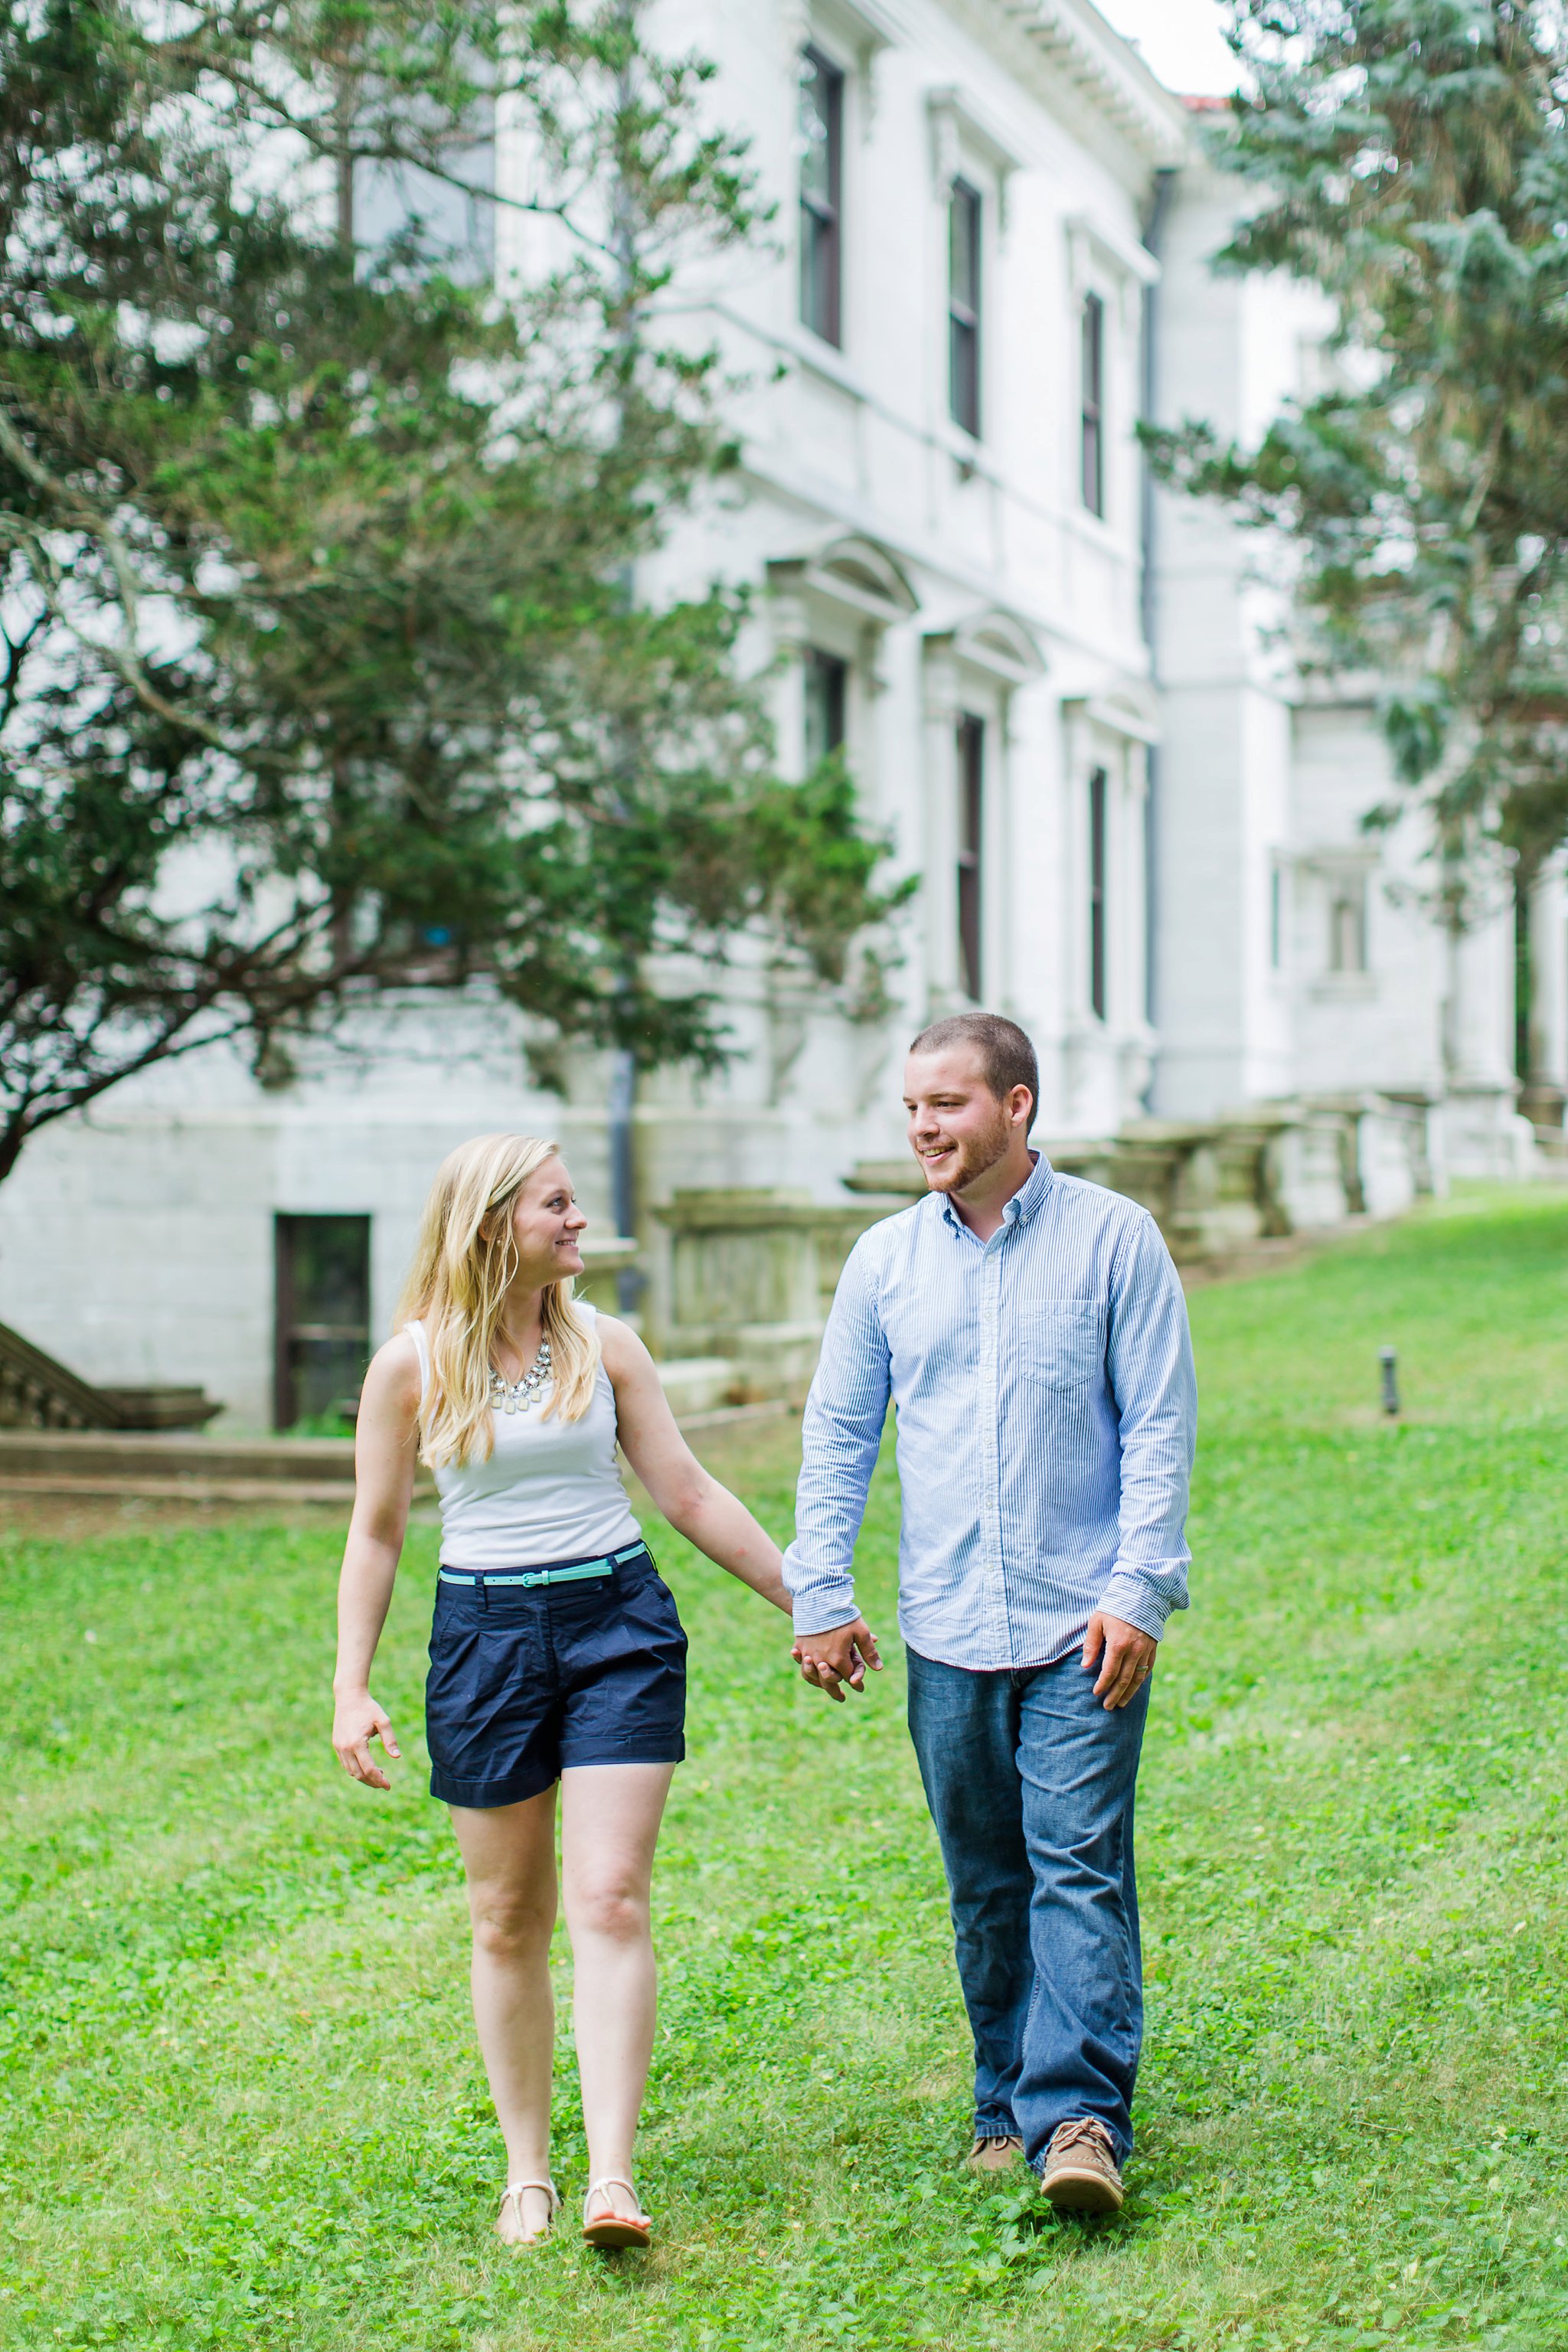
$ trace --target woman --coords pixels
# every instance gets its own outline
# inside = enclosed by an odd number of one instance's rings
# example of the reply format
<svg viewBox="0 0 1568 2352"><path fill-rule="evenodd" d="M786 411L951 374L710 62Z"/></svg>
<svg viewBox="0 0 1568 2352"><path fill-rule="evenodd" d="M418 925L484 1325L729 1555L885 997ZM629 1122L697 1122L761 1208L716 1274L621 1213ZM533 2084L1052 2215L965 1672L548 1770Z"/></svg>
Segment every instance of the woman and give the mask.
<svg viewBox="0 0 1568 2352"><path fill-rule="evenodd" d="M560 1780L564 1905L574 1958L574 2017L590 2171L583 2235L599 2246L648 2245L652 2228L631 2183L632 2147L655 2032L655 1981L648 1906L655 1841L674 1768L684 1754L685 1634L630 1511L616 1461L617 1441L663 1516L717 1563L787 1612L778 1549L746 1509L700 1467L679 1434L647 1351L628 1327L572 1298L585 1220L553 1143L500 1134L465 1143L443 1165L431 1192L395 1338L375 1355L365 1380L356 1441L357 1492L340 1586L333 1747L351 1776L374 1789L391 1786L369 1751L374 1738L396 1759L393 1727L368 1687L405 1530L416 1457L434 1469L443 1525L426 1710L433 1794L449 1804L468 1884L473 1937L471 1985L479 2036L509 2161L497 2232L509 2244L537 2246L560 2206L548 2162L553 2018L547 1955L557 1907L553 1813Z"/></svg>

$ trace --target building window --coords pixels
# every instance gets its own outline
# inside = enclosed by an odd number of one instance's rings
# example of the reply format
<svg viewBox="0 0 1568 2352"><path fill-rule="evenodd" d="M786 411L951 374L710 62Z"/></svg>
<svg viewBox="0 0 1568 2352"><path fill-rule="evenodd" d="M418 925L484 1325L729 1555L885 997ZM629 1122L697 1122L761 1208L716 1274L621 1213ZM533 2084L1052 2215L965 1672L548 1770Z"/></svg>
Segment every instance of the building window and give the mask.
<svg viewBox="0 0 1568 2352"><path fill-rule="evenodd" d="M276 1318L275 1419L279 1429L341 1412L352 1417L370 1355L370 1217L354 1215L278 1215L275 1227Z"/></svg>
<svg viewBox="0 0 1568 2352"><path fill-rule="evenodd" d="M806 653L804 668L805 768L808 774L844 744L846 739L848 665L844 659L814 648Z"/></svg>
<svg viewBox="0 0 1568 2352"><path fill-rule="evenodd" d="M1277 971L1283 966L1283 867L1276 861L1270 867L1269 915L1269 943L1268 957L1270 969Z"/></svg>
<svg viewBox="0 0 1568 2352"><path fill-rule="evenodd" d="M1366 888L1363 876L1337 877L1331 885L1329 902L1329 969L1331 973L1356 974L1367 971Z"/></svg>
<svg viewBox="0 0 1568 2352"><path fill-rule="evenodd" d="M957 750L959 811L957 875L958 923L961 982L965 993L976 1003L983 995L982 898L982 856L984 831L984 720L966 713L957 722Z"/></svg>
<svg viewBox="0 0 1568 2352"><path fill-rule="evenodd" d="M1107 807L1108 778L1104 769L1095 769L1089 779L1089 998L1093 1013L1103 1021L1107 1012Z"/></svg>
<svg viewBox="0 0 1568 2352"><path fill-rule="evenodd" d="M950 197L950 408L953 422L976 439L981 432L980 368L981 364L981 195L966 183L959 179L952 184Z"/></svg>
<svg viewBox="0 0 1568 2352"><path fill-rule="evenodd" d="M1085 301L1081 324L1082 433L1081 490L1083 505L1095 516L1104 516L1104 429L1103 408L1104 346L1104 303L1100 296L1091 293Z"/></svg>
<svg viewBox="0 0 1568 2352"><path fill-rule="evenodd" d="M433 268L466 285L488 285L494 279L496 154L492 116L487 107L469 124L475 135L469 142L445 145L440 154L440 177L410 163L362 158L349 165L339 196L363 271L401 259L395 274L405 282L415 282Z"/></svg>
<svg viewBox="0 0 1568 2352"><path fill-rule="evenodd" d="M836 348L841 343L841 191L844 75L814 47L803 56L800 88L800 129L802 147L800 197L801 319L809 329Z"/></svg>

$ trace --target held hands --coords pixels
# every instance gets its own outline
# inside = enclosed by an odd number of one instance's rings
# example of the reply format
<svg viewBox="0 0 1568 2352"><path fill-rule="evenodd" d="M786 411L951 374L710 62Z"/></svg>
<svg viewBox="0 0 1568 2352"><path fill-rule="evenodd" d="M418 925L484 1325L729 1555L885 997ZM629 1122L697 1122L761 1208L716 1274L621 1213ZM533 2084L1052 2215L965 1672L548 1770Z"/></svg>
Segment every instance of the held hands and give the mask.
<svg viewBox="0 0 1568 2352"><path fill-rule="evenodd" d="M1087 1628L1082 1656L1083 1668L1090 1672L1104 1653L1094 1691L1108 1711L1124 1706L1152 1673L1158 1645L1153 1636L1104 1612L1095 1611Z"/></svg>
<svg viewBox="0 0 1568 2352"><path fill-rule="evenodd" d="M350 1776L370 1787L389 1790L392 1785L387 1774L370 1759L370 1740L379 1738L389 1759L401 1760L391 1721L367 1690L337 1699L331 1738L333 1748Z"/></svg>
<svg viewBox="0 0 1568 2352"><path fill-rule="evenodd" d="M1084 1638L1083 1666L1087 1670L1100 1669L1093 1691L1109 1711L1123 1707L1152 1674L1159 1644L1152 1635L1106 1612L1098 1611L1091 1617ZM858 1619L826 1633L797 1636L791 1653L805 1680L841 1705L846 1683L858 1694L864 1691L867 1669L880 1670L881 1662L872 1633L863 1619Z"/></svg>
<svg viewBox="0 0 1568 2352"><path fill-rule="evenodd" d="M864 1691L867 1669L880 1671L881 1662L872 1631L861 1617L826 1633L796 1636L791 1654L800 1669L802 1678L837 1703L843 1704L845 1682L858 1694Z"/></svg>

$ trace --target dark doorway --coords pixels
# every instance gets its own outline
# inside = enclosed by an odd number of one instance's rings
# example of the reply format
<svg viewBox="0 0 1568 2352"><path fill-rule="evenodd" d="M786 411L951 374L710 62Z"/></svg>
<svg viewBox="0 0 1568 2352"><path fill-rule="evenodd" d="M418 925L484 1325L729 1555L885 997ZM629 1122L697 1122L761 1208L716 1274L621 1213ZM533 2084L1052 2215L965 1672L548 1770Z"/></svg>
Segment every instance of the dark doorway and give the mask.
<svg viewBox="0 0 1568 2352"><path fill-rule="evenodd" d="M276 1220L276 1318L275 1423L282 1430L353 1404L370 1356L370 1217L366 1215L279 1215Z"/></svg>

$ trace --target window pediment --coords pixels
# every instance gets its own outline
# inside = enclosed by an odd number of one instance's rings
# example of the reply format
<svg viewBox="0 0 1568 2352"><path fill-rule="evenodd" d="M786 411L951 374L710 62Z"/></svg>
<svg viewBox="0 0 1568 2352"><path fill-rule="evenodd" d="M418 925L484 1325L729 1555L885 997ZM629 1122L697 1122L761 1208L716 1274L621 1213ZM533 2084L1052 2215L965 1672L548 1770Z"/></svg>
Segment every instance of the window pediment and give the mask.
<svg viewBox="0 0 1568 2352"><path fill-rule="evenodd" d="M1159 701L1152 689L1142 685L1122 684L1101 695L1068 700L1062 708L1069 719L1082 719L1109 732L1147 744L1159 742L1163 730Z"/></svg>
<svg viewBox="0 0 1568 2352"><path fill-rule="evenodd" d="M767 567L770 588L774 594L796 594L808 591L887 625L910 617L919 609L919 599L901 567L888 551L868 539L851 535L836 539L812 555L771 561Z"/></svg>
<svg viewBox="0 0 1568 2352"><path fill-rule="evenodd" d="M1047 662L1032 632L1014 615L995 607L964 619L951 634L952 648L957 658L983 670L1012 687L1028 683L1045 675Z"/></svg>
<svg viewBox="0 0 1568 2352"><path fill-rule="evenodd" d="M960 89L949 86L927 89L926 101L931 130L933 168L939 186L945 187L961 168L965 152L973 155L994 174L1000 185L1023 160L996 124Z"/></svg>
<svg viewBox="0 0 1568 2352"><path fill-rule="evenodd" d="M1080 289L1089 285L1096 267L1117 281L1130 279L1143 287L1157 283L1161 276L1160 263L1145 247L1102 219L1081 212L1068 215L1065 225L1069 242L1072 283Z"/></svg>

